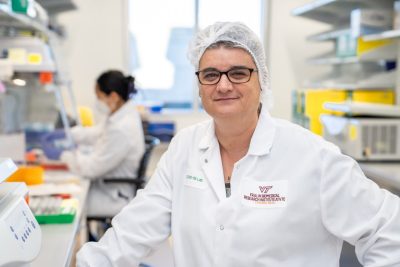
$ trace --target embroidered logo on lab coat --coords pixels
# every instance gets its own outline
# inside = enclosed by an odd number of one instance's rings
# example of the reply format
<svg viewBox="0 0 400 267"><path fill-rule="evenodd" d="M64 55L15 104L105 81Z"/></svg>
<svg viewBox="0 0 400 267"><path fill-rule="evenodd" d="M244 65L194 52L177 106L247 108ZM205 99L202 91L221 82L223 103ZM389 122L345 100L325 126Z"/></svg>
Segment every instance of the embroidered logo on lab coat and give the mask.
<svg viewBox="0 0 400 267"><path fill-rule="evenodd" d="M267 182L263 182L245 179L242 183L241 190L242 188L242 203L247 206L253 207L270 208L279 208L286 207L287 201L287 190L288 184L287 180L271 181Z"/></svg>
<svg viewBox="0 0 400 267"><path fill-rule="evenodd" d="M187 186L193 187L197 188L202 189L206 188L207 184L207 183L202 174L198 172L188 171L186 175L185 176L185 180L184 184Z"/></svg>

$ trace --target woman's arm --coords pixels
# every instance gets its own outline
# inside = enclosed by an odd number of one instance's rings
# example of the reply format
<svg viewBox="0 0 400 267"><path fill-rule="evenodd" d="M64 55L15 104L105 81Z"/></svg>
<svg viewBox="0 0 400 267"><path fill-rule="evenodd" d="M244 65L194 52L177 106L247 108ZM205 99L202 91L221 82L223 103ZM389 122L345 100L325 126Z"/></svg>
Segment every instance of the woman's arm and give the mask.
<svg viewBox="0 0 400 267"><path fill-rule="evenodd" d="M92 266L119 266L123 267L130 266L137 266L142 258L146 256L156 247L169 237L171 230L171 210L172 188L171 167L168 158L168 152L163 155L160 161L155 172L146 188L139 191L138 195L112 220L112 226L98 242L91 242L84 245L77 255L77 267Z"/></svg>

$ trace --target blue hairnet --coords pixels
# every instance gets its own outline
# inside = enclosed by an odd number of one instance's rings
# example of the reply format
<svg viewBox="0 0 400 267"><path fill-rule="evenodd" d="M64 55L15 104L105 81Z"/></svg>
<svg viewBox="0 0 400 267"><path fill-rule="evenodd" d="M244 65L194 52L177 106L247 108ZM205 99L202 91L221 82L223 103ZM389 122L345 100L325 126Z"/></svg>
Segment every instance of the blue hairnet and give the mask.
<svg viewBox="0 0 400 267"><path fill-rule="evenodd" d="M263 46L258 36L248 27L242 23L238 22L217 22L198 32L190 44L188 51L188 59L194 66L197 71L199 67L199 62L206 49L217 42L224 41L232 42L239 47L246 50L252 57L257 67L258 71L259 82L261 87L261 100L269 109L272 105L272 93L269 87L269 78Z"/></svg>

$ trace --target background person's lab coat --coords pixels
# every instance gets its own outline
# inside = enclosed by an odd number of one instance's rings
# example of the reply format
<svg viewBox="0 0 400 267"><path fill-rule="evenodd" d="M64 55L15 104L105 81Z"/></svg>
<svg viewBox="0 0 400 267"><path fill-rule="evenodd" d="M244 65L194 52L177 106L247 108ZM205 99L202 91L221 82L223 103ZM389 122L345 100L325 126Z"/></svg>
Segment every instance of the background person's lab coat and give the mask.
<svg viewBox="0 0 400 267"><path fill-rule="evenodd" d="M116 214L122 207L128 203L128 198L132 197L134 193L134 189L126 184L105 184L97 178L127 178L136 176L140 161L145 149L143 130L140 116L132 102L128 101L124 105L111 115L102 123L93 127L77 127L72 129L72 135L74 140L82 149L77 149L72 152L68 151L61 154L61 160L66 162L71 171L79 174L84 177L92 180L89 194L88 205L88 215L93 215Z"/></svg>
<svg viewBox="0 0 400 267"><path fill-rule="evenodd" d="M109 229L98 243L87 243L78 254L78 266L134 266L172 233L175 267L241 267L245 266L260 267L271 266L294 267L338 267L343 239L355 245L358 258L364 266L400 266L400 201L398 197L380 188L365 176L355 161L341 154L335 146L289 122L273 119L263 110L252 138L248 154L234 165L231 182L232 196L226 199L220 152L212 121L196 125L182 131L174 138L145 189L112 220L113 229Z"/></svg>

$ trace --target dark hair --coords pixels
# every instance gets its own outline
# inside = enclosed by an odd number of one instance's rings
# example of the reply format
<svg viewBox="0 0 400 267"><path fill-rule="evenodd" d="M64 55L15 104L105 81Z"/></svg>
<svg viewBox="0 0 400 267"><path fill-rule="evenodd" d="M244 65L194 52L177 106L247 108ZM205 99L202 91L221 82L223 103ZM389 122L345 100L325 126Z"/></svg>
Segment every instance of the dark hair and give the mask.
<svg viewBox="0 0 400 267"><path fill-rule="evenodd" d="M125 101L129 100L137 91L135 87L134 81L135 81L134 77L130 76L125 76L122 72L115 70L110 70L103 73L97 78L97 84L99 89L107 95L111 94L111 92L115 92Z"/></svg>

